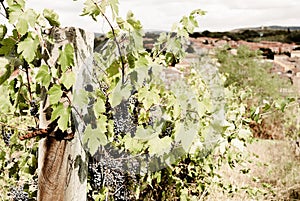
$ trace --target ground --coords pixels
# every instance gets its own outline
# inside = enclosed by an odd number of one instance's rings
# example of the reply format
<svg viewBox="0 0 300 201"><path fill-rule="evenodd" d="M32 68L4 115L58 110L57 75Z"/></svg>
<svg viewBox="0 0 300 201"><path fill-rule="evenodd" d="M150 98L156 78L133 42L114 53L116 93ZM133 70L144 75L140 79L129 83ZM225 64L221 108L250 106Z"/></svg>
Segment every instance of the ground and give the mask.
<svg viewBox="0 0 300 201"><path fill-rule="evenodd" d="M278 140L264 140L260 139L247 146L247 149L244 154L249 156L249 161L245 162L243 165L235 167L232 169L227 165L225 165L221 168L220 173L226 182L232 185L234 191L230 194L228 193L224 193L219 189L215 189L213 193L208 196L206 200L246 200L244 201L253 200L286 200L293 201L300 200L300 157L295 154L295 142ZM245 174L241 172L249 172Z"/></svg>

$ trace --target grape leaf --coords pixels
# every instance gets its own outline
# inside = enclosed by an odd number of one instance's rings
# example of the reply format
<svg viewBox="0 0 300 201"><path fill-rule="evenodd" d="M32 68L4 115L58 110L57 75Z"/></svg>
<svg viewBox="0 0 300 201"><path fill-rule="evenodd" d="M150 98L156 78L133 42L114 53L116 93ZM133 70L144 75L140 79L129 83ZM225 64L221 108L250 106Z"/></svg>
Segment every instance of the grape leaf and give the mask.
<svg viewBox="0 0 300 201"><path fill-rule="evenodd" d="M28 29L28 24L25 18L20 17L17 23L16 24L16 28L18 32L22 35L25 35L23 34L27 33Z"/></svg>
<svg viewBox="0 0 300 201"><path fill-rule="evenodd" d="M142 126L138 126L135 134L134 138L142 141L146 141L151 139L157 137L158 135L151 127L145 128Z"/></svg>
<svg viewBox="0 0 300 201"><path fill-rule="evenodd" d="M99 98L98 98L95 104L94 105L94 111L96 116L99 116L106 111L105 104L103 100Z"/></svg>
<svg viewBox="0 0 300 201"><path fill-rule="evenodd" d="M9 23L14 24L20 17L20 15L21 17L23 13L22 10L22 6L17 4L12 4L14 5L10 5L9 8L10 13L9 14Z"/></svg>
<svg viewBox="0 0 300 201"><path fill-rule="evenodd" d="M33 9L29 9L27 10L26 10L23 17L24 17L24 18L31 27L34 27L35 24L38 16L34 10Z"/></svg>
<svg viewBox="0 0 300 201"><path fill-rule="evenodd" d="M112 11L113 19L117 18L115 17L118 16L119 12L119 6L118 8L119 1L117 0L108 0L108 4L110 5Z"/></svg>
<svg viewBox="0 0 300 201"><path fill-rule="evenodd" d="M89 92L86 91L81 89L82 90L78 90L74 91L73 96L73 102L74 106L79 106L80 108L87 105L89 101Z"/></svg>
<svg viewBox="0 0 300 201"><path fill-rule="evenodd" d="M239 151L243 152L245 148L245 143L240 140L235 138L235 139L232 140L231 143L233 146L239 149Z"/></svg>
<svg viewBox="0 0 300 201"><path fill-rule="evenodd" d="M70 89L73 85L75 83L76 77L75 73L72 71L67 71L64 73L63 74L61 78L61 83L67 88L65 89Z"/></svg>
<svg viewBox="0 0 300 201"><path fill-rule="evenodd" d="M72 45L70 44L66 44L64 48L64 50L60 50L60 55L58 61L58 62L61 66L61 69L64 73L69 67L74 66L74 49Z"/></svg>
<svg viewBox="0 0 300 201"><path fill-rule="evenodd" d="M0 71L1 69L2 68L9 64L10 63L10 59L5 57L0 57ZM1 74L1 70L0 72Z"/></svg>
<svg viewBox="0 0 300 201"><path fill-rule="evenodd" d="M91 155L94 155L98 149L100 145L106 145L108 141L107 142L107 138L105 134L106 130L107 120L106 116L103 115L98 119L97 124L97 128L95 129L92 128L90 124L88 125L87 126L84 132L83 139L83 143L87 145L88 148Z"/></svg>
<svg viewBox="0 0 300 201"><path fill-rule="evenodd" d="M115 107L120 104L123 99L127 100L130 97L131 93L131 86L128 84L122 85L121 81L119 81L115 88L114 88L112 92L109 96L110 102L112 107Z"/></svg>
<svg viewBox="0 0 300 201"><path fill-rule="evenodd" d="M131 137L130 134L126 134L128 135L125 135L123 139L125 147L125 149L129 150L132 153L141 153L139 152L143 149L143 145L144 146L142 142L136 139Z"/></svg>
<svg viewBox="0 0 300 201"><path fill-rule="evenodd" d="M61 86L56 84L52 86L48 92L49 96L49 100L50 104L54 104L58 102L60 100L63 93L62 89L61 91Z"/></svg>
<svg viewBox="0 0 300 201"><path fill-rule="evenodd" d="M150 139L147 144L149 147L149 155L151 156L156 155L160 156L164 154L169 152L171 150L171 146L172 140L170 137L159 138L157 135L157 137Z"/></svg>
<svg viewBox="0 0 300 201"><path fill-rule="evenodd" d="M117 61L112 62L111 64L106 70L109 76L110 77L111 77L119 73L119 68L121 67L119 62Z"/></svg>
<svg viewBox="0 0 300 201"><path fill-rule="evenodd" d="M59 17L57 13L56 13L51 9L44 9L43 12L44 17L46 18L51 26L55 26L58 27L60 26Z"/></svg>
<svg viewBox="0 0 300 201"><path fill-rule="evenodd" d="M4 40L3 39L5 36L7 32L7 27L6 26L1 24L0 27L0 40Z"/></svg>
<svg viewBox="0 0 300 201"><path fill-rule="evenodd" d="M85 6L83 10L82 16L86 15L90 15L93 19L94 20L96 21L96 17L101 13L99 6L97 6L97 4L92 0L86 0L84 3ZM105 13L105 11L103 10L101 11Z"/></svg>
<svg viewBox="0 0 300 201"><path fill-rule="evenodd" d="M47 89L49 87L51 80L51 74L49 73L49 69L47 65L43 65L39 67L39 70L35 78L37 82L40 82L43 87L44 85Z"/></svg>
<svg viewBox="0 0 300 201"><path fill-rule="evenodd" d="M5 73L2 74L1 70L0 72L0 85L2 85L11 75L14 69L13 68L11 65L7 64L5 67L6 69Z"/></svg>
<svg viewBox="0 0 300 201"><path fill-rule="evenodd" d="M156 105L154 104L159 104L160 100L160 98L156 90L154 89L150 90L152 91L147 91L149 90L145 88L141 88L138 93L139 102L140 101L142 102L144 107L146 110L150 109L150 108L153 104Z"/></svg>
<svg viewBox="0 0 300 201"><path fill-rule="evenodd" d="M54 109L51 116L51 121L53 121L57 119L58 117L58 127L63 131L65 131L68 127L68 125L71 113L71 108L70 106L66 107L62 104L64 103L59 103L56 107L52 108Z"/></svg>
<svg viewBox="0 0 300 201"><path fill-rule="evenodd" d="M28 32L28 28L29 28L28 24L32 27L34 27L35 24L37 19L37 15L33 9L29 9L22 13L16 12L21 15L15 17L18 17L18 20L16 24L16 28L19 34L20 33L22 35L26 34Z"/></svg>
<svg viewBox="0 0 300 201"><path fill-rule="evenodd" d="M68 107L63 109L62 112L62 113L59 118L58 121L58 127L63 131L65 131L68 127L68 125L71 113L71 108L69 105Z"/></svg>
<svg viewBox="0 0 300 201"><path fill-rule="evenodd" d="M36 55L36 51L39 44L39 42L37 38L33 39L31 37L27 37L24 41L21 41L18 45L17 51L20 55L20 52L24 58L27 62L32 62Z"/></svg>
<svg viewBox="0 0 300 201"><path fill-rule="evenodd" d="M183 122L180 122L175 124L175 134L174 132L175 137L175 141L177 142L181 142L182 148L186 151L184 152L188 152L190 147L192 144L196 135L198 134L197 130L190 121L189 128L185 127Z"/></svg>
<svg viewBox="0 0 300 201"><path fill-rule="evenodd" d="M14 49L15 43L16 45L16 40L12 39L14 38L8 37L10 38L6 38L1 41L1 45L2 45L0 48L0 54L8 55L12 54L11 53Z"/></svg>
<svg viewBox="0 0 300 201"><path fill-rule="evenodd" d="M51 116L51 121L54 121L55 120L61 115L63 110L64 110L64 107L62 103L60 103L55 107L53 107L53 110Z"/></svg>

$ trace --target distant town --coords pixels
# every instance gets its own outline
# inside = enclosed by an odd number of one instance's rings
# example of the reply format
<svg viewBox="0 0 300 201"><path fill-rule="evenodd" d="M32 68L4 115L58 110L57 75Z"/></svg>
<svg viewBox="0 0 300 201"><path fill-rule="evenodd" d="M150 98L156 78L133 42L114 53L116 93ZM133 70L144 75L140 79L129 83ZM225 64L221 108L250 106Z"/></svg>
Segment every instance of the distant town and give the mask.
<svg viewBox="0 0 300 201"><path fill-rule="evenodd" d="M229 32L212 32L206 31L200 32L196 32L190 35L186 59L175 65L175 68L181 68L189 65L189 63L198 58L198 55L204 53L213 54L215 49L227 46L229 51L233 54L236 54L237 48L242 45L247 46L253 50L258 50L262 51L262 59L273 64L272 72L290 80L300 93L300 27L295 27L270 26L268 27L242 28L233 30ZM155 41L161 33L157 31L155 32L146 32L144 39L144 45L146 49L151 50ZM104 41L105 36L97 34L95 42L95 50Z"/></svg>

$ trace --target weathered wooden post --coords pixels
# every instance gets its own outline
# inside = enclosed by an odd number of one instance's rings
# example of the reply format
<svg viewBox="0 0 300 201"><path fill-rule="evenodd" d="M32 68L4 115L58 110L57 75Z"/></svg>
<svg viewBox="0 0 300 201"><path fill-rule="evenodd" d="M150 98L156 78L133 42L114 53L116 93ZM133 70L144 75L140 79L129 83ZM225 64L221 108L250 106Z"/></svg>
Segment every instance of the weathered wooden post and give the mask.
<svg viewBox="0 0 300 201"><path fill-rule="evenodd" d="M79 125L79 127L76 131L73 139L58 139L54 133L41 140L39 146L39 157L38 166L39 170L38 183L38 201L82 201L86 200L87 177L87 164L85 151L81 143L82 132L82 126ZM48 61L48 65L55 65L59 56L59 49L62 45L70 43L73 45L75 53L75 64L72 69L76 76L76 81L73 87L73 91L68 94L69 99L73 100L74 91L83 88L93 64L93 55L94 33L88 33L83 30L71 27L72 28L53 28L50 33L54 40L54 46L53 44L50 51L50 57ZM46 92L44 92L44 100L41 104L40 115L40 123L39 125L40 129L47 129L49 122L46 117L46 108L48 107L49 103ZM80 115L72 115L76 122L80 122ZM87 76L84 78L81 76Z"/></svg>

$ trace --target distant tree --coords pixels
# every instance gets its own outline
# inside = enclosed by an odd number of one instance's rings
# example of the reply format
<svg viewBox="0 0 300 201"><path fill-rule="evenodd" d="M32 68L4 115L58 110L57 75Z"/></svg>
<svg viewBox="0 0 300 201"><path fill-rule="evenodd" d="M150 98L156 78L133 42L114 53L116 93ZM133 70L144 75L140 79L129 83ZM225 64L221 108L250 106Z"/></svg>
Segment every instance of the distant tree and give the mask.
<svg viewBox="0 0 300 201"><path fill-rule="evenodd" d="M206 37L209 37L211 33L210 31L206 30L202 32L202 35Z"/></svg>
<svg viewBox="0 0 300 201"><path fill-rule="evenodd" d="M193 38L197 38L203 36L201 35L204 35L199 32L195 32L190 34L189 33L189 37Z"/></svg>

